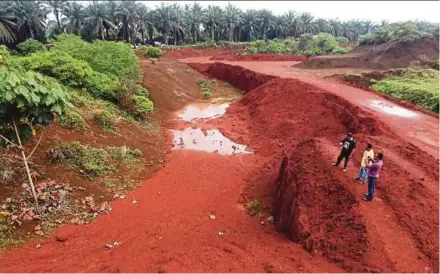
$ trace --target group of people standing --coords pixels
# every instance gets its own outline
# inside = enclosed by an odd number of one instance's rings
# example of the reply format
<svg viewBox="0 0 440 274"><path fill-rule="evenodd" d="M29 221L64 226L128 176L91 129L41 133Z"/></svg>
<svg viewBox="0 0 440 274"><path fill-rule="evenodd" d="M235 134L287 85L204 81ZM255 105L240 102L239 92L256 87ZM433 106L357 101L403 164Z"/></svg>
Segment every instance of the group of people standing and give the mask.
<svg viewBox="0 0 440 274"><path fill-rule="evenodd" d="M363 201L372 201L374 196L375 188L377 181L379 177L379 172L383 165L383 153L374 154L373 147L371 144L367 144L366 148L363 154L359 171L358 176L353 179L357 181L362 184L368 183L368 193L364 194ZM348 162L352 153L356 147L356 143L352 133L348 133L345 137L340 143L342 147L339 155L336 161L331 164L338 167L344 158L344 164L343 171L345 172L348 166Z"/></svg>

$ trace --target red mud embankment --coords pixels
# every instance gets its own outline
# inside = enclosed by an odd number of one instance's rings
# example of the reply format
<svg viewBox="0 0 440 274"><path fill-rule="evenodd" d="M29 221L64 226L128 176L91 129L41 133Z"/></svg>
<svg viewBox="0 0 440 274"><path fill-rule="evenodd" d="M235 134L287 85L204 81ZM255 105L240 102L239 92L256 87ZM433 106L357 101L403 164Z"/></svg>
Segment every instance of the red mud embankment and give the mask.
<svg viewBox="0 0 440 274"><path fill-rule="evenodd" d="M211 57L210 60L217 60L238 61L298 61L303 62L307 60L308 58L307 56L299 55L287 55L267 54L253 54L249 55L219 55Z"/></svg>
<svg viewBox="0 0 440 274"><path fill-rule="evenodd" d="M205 74L228 82L247 92L240 102L231 105L226 116L213 122L220 130L230 137L250 145L255 153L272 158L250 176L244 196L261 196L274 195L267 202L273 206L277 228L313 254L318 253L341 265L348 271L374 271L403 272L407 271L438 272L438 164L435 159L395 134L378 118L340 97L298 80L280 78L257 73L237 66L215 63L211 64L189 64L194 68ZM386 156L386 164L377 187L376 200L370 204L360 200L367 187L353 183L352 178L356 176L363 145L371 142L376 152L383 151ZM354 132L359 146L352 157L349 172L344 173L330 164L337 155L339 138L348 131ZM278 169L279 174L272 174Z"/></svg>
<svg viewBox="0 0 440 274"><path fill-rule="evenodd" d="M189 47L189 48L178 49L174 50L166 50L165 56L171 58L177 59L190 58L199 57L220 56L225 55L230 56L241 52L244 50L241 48L231 48L220 46L215 47L210 47L198 49Z"/></svg>

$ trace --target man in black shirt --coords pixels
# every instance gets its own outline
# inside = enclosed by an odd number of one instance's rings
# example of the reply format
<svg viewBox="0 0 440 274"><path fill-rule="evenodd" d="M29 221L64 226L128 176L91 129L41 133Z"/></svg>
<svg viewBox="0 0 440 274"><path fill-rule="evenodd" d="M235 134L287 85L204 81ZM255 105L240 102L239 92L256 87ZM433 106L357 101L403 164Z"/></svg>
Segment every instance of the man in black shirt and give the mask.
<svg viewBox="0 0 440 274"><path fill-rule="evenodd" d="M348 133L345 137L341 142L340 144L342 147L341 151L338 157L336 162L335 162L331 164L338 167L344 157L345 160L344 167L343 171L345 172L347 169L348 163L350 156L355 148L356 148L356 143L353 137L352 133Z"/></svg>

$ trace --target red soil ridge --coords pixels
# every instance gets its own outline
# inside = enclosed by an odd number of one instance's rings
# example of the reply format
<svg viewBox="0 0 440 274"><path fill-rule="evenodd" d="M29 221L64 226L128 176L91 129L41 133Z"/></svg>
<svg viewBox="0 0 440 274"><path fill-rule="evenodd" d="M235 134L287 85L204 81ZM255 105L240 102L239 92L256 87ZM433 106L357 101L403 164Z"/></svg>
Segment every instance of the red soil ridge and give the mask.
<svg viewBox="0 0 440 274"><path fill-rule="evenodd" d="M308 58L307 56L297 55L288 55L266 54L262 54L240 55L231 55L227 54L225 55L219 55L211 57L210 60L218 60L239 61L298 61L303 62L307 60Z"/></svg>

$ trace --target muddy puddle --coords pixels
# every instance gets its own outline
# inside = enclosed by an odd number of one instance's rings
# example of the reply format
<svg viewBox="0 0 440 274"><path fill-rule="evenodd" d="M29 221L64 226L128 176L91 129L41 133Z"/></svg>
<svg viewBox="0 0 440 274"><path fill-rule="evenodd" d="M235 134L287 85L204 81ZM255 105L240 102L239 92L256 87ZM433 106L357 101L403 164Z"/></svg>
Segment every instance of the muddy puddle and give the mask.
<svg viewBox="0 0 440 274"><path fill-rule="evenodd" d="M193 121L201 119L214 119L222 116L226 113L226 109L231 105L227 103L218 104L200 103L195 103L197 104L192 104L188 106L180 112L177 113L177 116L181 119L185 121Z"/></svg>
<svg viewBox="0 0 440 274"><path fill-rule="evenodd" d="M377 109L389 114L403 117L410 118L415 117L417 114L414 112L409 110L402 107L397 106L388 104L385 102L377 100L372 100L374 101L371 101L370 105Z"/></svg>
<svg viewBox="0 0 440 274"><path fill-rule="evenodd" d="M222 155L245 154L251 153L245 145L238 144L232 141L223 135L219 130L215 129L211 129L204 131L199 128L187 128L183 130L172 130L173 136L173 149L185 149L202 151L210 153L218 153Z"/></svg>

